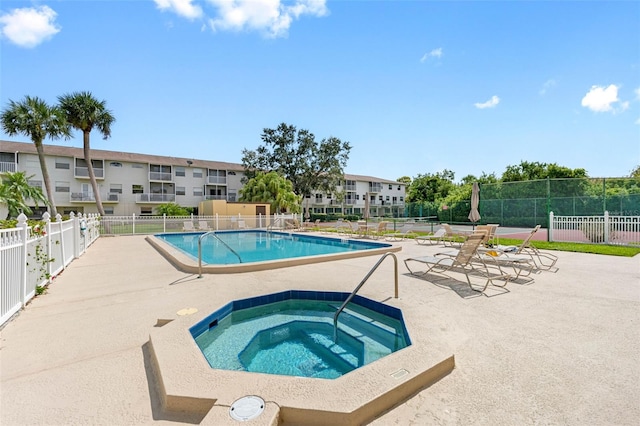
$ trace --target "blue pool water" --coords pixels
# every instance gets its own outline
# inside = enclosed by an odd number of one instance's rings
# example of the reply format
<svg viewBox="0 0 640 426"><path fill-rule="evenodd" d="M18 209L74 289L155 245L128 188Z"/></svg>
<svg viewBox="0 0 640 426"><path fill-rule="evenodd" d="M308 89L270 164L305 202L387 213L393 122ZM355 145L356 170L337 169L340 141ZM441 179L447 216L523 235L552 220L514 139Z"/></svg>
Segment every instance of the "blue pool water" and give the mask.
<svg viewBox="0 0 640 426"><path fill-rule="evenodd" d="M224 265L275 260L300 257L321 255L382 248L392 246L384 243L331 238L317 236L261 231L224 231L216 232L216 236L208 235L202 239L202 262L206 264ZM193 258L198 260L198 239L204 233L169 233L155 235Z"/></svg>
<svg viewBox="0 0 640 426"><path fill-rule="evenodd" d="M390 354L409 345L410 340L406 331L400 310L362 297L357 295L339 316L337 342L333 338L333 316L349 293L298 291L289 291L256 298L234 301L210 315L189 330L212 368L306 377L333 379Z"/></svg>

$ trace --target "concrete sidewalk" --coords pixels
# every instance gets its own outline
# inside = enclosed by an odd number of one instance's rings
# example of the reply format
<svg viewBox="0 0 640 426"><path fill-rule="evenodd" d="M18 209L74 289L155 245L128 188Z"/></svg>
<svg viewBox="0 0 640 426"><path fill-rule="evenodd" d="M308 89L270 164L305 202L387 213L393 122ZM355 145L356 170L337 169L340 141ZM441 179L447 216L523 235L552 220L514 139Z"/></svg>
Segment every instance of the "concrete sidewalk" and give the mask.
<svg viewBox="0 0 640 426"><path fill-rule="evenodd" d="M374 300L390 301L402 309L413 341L423 340L416 332L440 336L456 357L455 371L371 423L376 425L469 424L494 425L536 424L591 425L636 425L640 414L640 256L626 258L559 252L558 273L537 273L532 284L510 283L506 292L491 286L486 296L470 292L460 277L432 282L410 276L400 261L400 299L393 300L393 262L384 263L361 290L361 294ZM176 270L140 236L101 238L52 283L47 294L38 297L2 329L0 347L0 425L128 425L200 423L201 418L162 412L149 359L148 336L159 318L174 318L180 309L196 307L201 314L211 312L230 300L292 289L351 291L379 258L366 257L266 271L227 275L207 275L200 279ZM399 261L415 255L434 254L443 248L420 246L411 240L400 243ZM238 424L229 418L224 424ZM259 419L248 424L264 424Z"/></svg>

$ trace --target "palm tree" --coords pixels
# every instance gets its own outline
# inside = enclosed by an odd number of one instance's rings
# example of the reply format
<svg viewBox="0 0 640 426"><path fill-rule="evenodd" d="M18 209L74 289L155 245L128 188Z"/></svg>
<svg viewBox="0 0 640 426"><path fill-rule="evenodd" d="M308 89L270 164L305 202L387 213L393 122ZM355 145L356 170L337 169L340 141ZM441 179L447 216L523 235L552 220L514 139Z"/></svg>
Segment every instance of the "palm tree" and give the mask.
<svg viewBox="0 0 640 426"><path fill-rule="evenodd" d="M115 118L112 114L106 107L106 101L99 101L89 92L75 92L57 97L61 108L63 110L67 121L71 126L83 132L83 139L84 159L87 165L89 176L93 190L98 211L100 215L104 216L105 214L98 188L91 159L90 144L90 134L94 126L100 132L105 140L111 136L111 125L115 122Z"/></svg>
<svg viewBox="0 0 640 426"><path fill-rule="evenodd" d="M26 97L20 102L9 101L9 105L2 113L1 118L3 131L11 136L23 134L31 138L36 147L48 200L52 215L56 216L57 212L49 176L46 165L43 144L43 140L47 137L54 139L62 137L66 139L70 138L70 129L64 118L62 111L57 107L51 107L43 100L37 97Z"/></svg>
<svg viewBox="0 0 640 426"><path fill-rule="evenodd" d="M1 183L0 186L0 202L6 203L8 210L8 214L7 218L16 217L22 212L28 215L33 213L26 203L26 199L31 199L37 208L39 201L47 205L47 200L40 188L31 186L28 182L35 175L26 176L25 172L4 172L0 174Z"/></svg>

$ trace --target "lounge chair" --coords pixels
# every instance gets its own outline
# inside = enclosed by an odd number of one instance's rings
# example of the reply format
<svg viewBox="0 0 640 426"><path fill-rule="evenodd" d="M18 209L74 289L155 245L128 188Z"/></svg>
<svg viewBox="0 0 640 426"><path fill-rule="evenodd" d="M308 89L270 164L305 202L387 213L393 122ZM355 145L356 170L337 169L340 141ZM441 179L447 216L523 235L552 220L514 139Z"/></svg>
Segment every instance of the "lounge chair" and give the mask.
<svg viewBox="0 0 640 426"><path fill-rule="evenodd" d="M449 224L443 223L440 225L446 230L446 235L443 241L446 244L448 241L451 245L463 243L473 232L465 231L454 231Z"/></svg>
<svg viewBox="0 0 640 426"><path fill-rule="evenodd" d="M417 236L413 230L413 225L406 225L408 226L403 226L400 232L390 233L384 235L385 239L389 241L401 241L407 238Z"/></svg>
<svg viewBox="0 0 640 426"><path fill-rule="evenodd" d="M211 229L208 224L207 221L203 220L200 220L198 223L198 229L202 231L210 231Z"/></svg>
<svg viewBox="0 0 640 426"><path fill-rule="evenodd" d="M464 274L468 284L471 289L478 292L483 293L490 284L505 288L512 275L505 274L499 269L500 273L496 276L492 276L486 264L481 261L483 267L481 271L472 263L473 259L481 259L476 254L479 247L484 236L482 232L468 236L460 248L455 256L445 255L423 256L405 259L404 262L411 275L423 275L432 272L444 274L446 272L458 272ZM474 288L469 275L475 272L479 273L486 278L482 291ZM415 262L427 265L427 269L423 273L419 274L410 269L409 262ZM505 281L502 285L494 283L494 279L500 279Z"/></svg>
<svg viewBox="0 0 640 426"><path fill-rule="evenodd" d="M192 221L184 221L183 226L183 231L188 232L196 232L197 230L194 225Z"/></svg>
<svg viewBox="0 0 640 426"><path fill-rule="evenodd" d="M519 246L504 246L498 245L488 249L499 253L513 259L529 259L535 264L538 269L551 270L555 265L558 259L556 255L549 253L539 251L538 249L531 245L531 240L534 234L542 227L538 224L523 241Z"/></svg>
<svg viewBox="0 0 640 426"><path fill-rule="evenodd" d="M421 236L416 236L415 240L418 244L425 245L427 244L432 245L437 244L444 243L444 239L446 238L446 230L442 227L437 229L435 233L431 235Z"/></svg>
<svg viewBox="0 0 640 426"><path fill-rule="evenodd" d="M389 222L385 221L381 221L374 227L368 230L368 236L374 239L378 239L382 238L385 234Z"/></svg>

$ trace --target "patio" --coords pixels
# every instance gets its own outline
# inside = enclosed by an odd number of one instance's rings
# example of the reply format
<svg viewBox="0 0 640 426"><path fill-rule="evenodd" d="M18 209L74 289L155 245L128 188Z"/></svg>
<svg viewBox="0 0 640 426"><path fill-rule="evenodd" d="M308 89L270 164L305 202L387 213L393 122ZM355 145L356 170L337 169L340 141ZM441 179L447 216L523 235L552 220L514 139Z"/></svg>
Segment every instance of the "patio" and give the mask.
<svg viewBox="0 0 640 426"><path fill-rule="evenodd" d="M408 275L401 261L407 257L441 251L441 246L421 246L411 240L399 242L400 299L393 299L393 262L384 262L362 289L361 295L402 308L414 345L433 340L456 358L454 371L375 420L370 424L504 424L633 425L640 416L640 362L640 257L626 258L559 252L558 273L540 272L530 284L509 283L507 291L491 286L485 296L470 292L462 276L432 283ZM203 415L163 411L153 372L149 338L161 319L178 319L177 311L194 307L202 317L228 301L289 289L351 291L379 258L375 256L240 274L206 275L202 278L176 270L142 236L102 237L50 285L47 295L38 297L2 329L0 348L0 424L17 425L47 424L54 425L81 424L128 425L143 424L239 424L228 416L228 405L219 405ZM268 425L278 416L277 401L268 401L265 413L247 424Z"/></svg>

